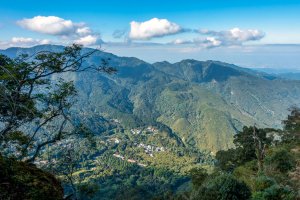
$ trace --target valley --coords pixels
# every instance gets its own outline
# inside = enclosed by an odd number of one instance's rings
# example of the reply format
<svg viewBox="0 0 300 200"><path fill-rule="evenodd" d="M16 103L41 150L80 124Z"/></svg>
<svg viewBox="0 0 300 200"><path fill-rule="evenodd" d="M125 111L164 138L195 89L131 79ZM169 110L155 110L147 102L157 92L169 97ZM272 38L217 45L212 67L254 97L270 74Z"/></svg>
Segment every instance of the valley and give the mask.
<svg viewBox="0 0 300 200"><path fill-rule="evenodd" d="M57 176L63 185L64 193L76 194L81 199L91 199L99 197L103 199L150 199L158 197L163 199L188 194L195 184L191 182L191 174L194 170L201 169L210 174L216 173L216 166L220 165L220 158L216 159L222 152L238 151L240 147L236 149L236 138L248 127L255 126L262 130L278 131L280 133L291 106L300 104L300 81L269 76L265 74L218 61L207 61L185 60L176 63L162 62L151 64L135 58L121 57L98 50L83 63L83 67L97 65L105 60L118 71L114 74L96 73L92 71L84 71L76 73L69 72L51 76L51 81L58 84L61 80L73 82L76 89L76 97L70 100L75 101L68 113L70 120L76 128L74 133L42 149L34 163L38 168ZM59 52L65 47L52 45L43 45L30 48L12 48L0 52L12 58L22 54L32 54L45 51ZM58 124L60 120L53 120L45 129L41 130L37 143L47 139L47 132ZM16 156L22 156L22 152L12 145L7 150L8 155L10 151ZM30 124L22 130L29 131L37 125ZM84 47L83 53L92 50Z"/></svg>

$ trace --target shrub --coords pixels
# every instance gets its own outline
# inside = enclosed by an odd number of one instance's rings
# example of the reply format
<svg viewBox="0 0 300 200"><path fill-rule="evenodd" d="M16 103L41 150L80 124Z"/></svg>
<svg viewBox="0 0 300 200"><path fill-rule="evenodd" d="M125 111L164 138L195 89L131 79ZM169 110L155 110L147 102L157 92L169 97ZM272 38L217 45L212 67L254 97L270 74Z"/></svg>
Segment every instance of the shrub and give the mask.
<svg viewBox="0 0 300 200"><path fill-rule="evenodd" d="M63 199L63 190L59 181L51 174L43 171L35 167L35 165L23 162L17 161L11 158L5 158L0 155L0 199L13 199L36 200L58 200Z"/></svg>
<svg viewBox="0 0 300 200"><path fill-rule="evenodd" d="M196 193L192 194L191 199L196 200L228 200L245 200L250 199L251 194L250 190L246 185L245 183L241 182L236 179L231 175L226 174L222 174L210 180L200 187L200 188Z"/></svg>
<svg viewBox="0 0 300 200"><path fill-rule="evenodd" d="M280 186L276 184L262 191L256 192L253 194L252 199L253 200L296 200L296 196L295 194L290 188L286 187L280 187Z"/></svg>
<svg viewBox="0 0 300 200"><path fill-rule="evenodd" d="M285 149L280 149L274 152L270 155L266 157L266 164L273 169L277 170L283 173L285 173L291 170L296 166L296 162L292 154Z"/></svg>
<svg viewBox="0 0 300 200"><path fill-rule="evenodd" d="M233 172L234 177L235 177L239 180L245 183L246 183L247 186L251 188L252 191L253 189L255 184L255 180L257 175L258 168L257 165L257 161L253 160L253 161L248 162L243 165L240 166L236 168L235 169Z"/></svg>
<svg viewBox="0 0 300 200"><path fill-rule="evenodd" d="M198 188L204 183L208 176L208 174L206 170L202 168L194 168L192 169L191 169L189 173L190 173L190 175L192 183L195 188Z"/></svg>
<svg viewBox="0 0 300 200"><path fill-rule="evenodd" d="M272 178L265 176L260 176L255 179L254 184L253 190L256 191L262 191L276 184L275 180L272 179Z"/></svg>

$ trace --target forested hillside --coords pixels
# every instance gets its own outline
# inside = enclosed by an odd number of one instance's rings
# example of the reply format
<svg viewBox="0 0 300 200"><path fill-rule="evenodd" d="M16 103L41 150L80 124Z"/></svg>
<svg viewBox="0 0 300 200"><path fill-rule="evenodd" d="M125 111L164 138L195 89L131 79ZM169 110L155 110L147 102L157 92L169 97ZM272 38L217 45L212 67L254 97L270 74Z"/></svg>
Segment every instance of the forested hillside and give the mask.
<svg viewBox="0 0 300 200"><path fill-rule="evenodd" d="M260 127L282 128L281 120L287 115L289 106L300 104L300 81L290 81L267 76L253 71L225 63L213 61L206 61L186 60L173 64L166 62L155 63L152 65L136 58L120 57L101 51L97 51L87 59L86 65L94 65L105 60L111 66L115 67L119 72L114 75L101 74L90 71L74 74L63 74L64 78L74 81L78 93L77 104L73 107L74 117L85 123L98 133L108 129L109 123L102 123L101 119L108 121L116 120L127 130L140 127L157 126L166 126L185 144L203 150L207 150L215 153L219 150L233 147L233 136L245 125L249 126L255 123ZM61 46L45 45L27 49L13 48L0 52L10 56L15 56L23 53L32 54L39 51L57 51L62 50ZM85 53L90 49L84 49Z"/></svg>
<svg viewBox="0 0 300 200"><path fill-rule="evenodd" d="M0 52L8 56L0 55L1 100L0 133L0 199L95 199L267 199L298 199L299 177L299 108L291 106L300 104L300 82L275 78L233 65L214 61L205 61L185 60L173 64L166 62L150 64L135 58L125 58L75 45L68 47L43 45L27 49L13 48Z"/></svg>

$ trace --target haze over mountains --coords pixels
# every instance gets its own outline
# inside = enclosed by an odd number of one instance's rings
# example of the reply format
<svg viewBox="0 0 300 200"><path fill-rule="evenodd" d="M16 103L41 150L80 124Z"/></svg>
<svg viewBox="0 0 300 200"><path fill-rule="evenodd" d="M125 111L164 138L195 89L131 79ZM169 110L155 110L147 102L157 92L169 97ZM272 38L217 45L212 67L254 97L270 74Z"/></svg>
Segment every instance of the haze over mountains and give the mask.
<svg viewBox="0 0 300 200"><path fill-rule="evenodd" d="M262 72L264 72L270 74L274 76L283 78L284 79L296 80L300 80L300 70L294 69L284 69L268 68L255 68L255 70Z"/></svg>
<svg viewBox="0 0 300 200"><path fill-rule="evenodd" d="M216 61L207 61L185 60L176 63L160 62L151 64L132 57L121 57L108 53L98 51L88 59L87 64L99 64L102 59L109 59L109 64L118 70L117 75L106 75L89 71L76 74L65 74L66 78L74 81L79 93L78 101L72 110L76 119L85 121L94 130L99 133L105 129L109 129L109 120L118 120L126 129L151 126L162 127L169 127L174 134L180 138L185 145L190 145L200 149L215 152L221 149L226 149L233 146L233 135L245 125L249 126L255 124L260 127L268 127L281 128L281 120L285 118L291 105L300 105L300 81L294 80L288 80L264 73ZM24 53L31 54L42 50L57 51L61 50L63 46L43 45L30 48L10 48L0 52L11 57Z"/></svg>

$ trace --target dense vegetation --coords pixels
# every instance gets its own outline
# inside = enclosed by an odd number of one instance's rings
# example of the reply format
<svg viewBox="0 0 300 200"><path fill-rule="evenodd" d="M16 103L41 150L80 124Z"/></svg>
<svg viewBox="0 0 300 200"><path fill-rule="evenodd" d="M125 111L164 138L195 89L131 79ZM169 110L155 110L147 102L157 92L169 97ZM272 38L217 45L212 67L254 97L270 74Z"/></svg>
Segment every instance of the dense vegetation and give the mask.
<svg viewBox="0 0 300 200"><path fill-rule="evenodd" d="M29 200L33 199L48 200L59 200L63 198L63 189L60 182L56 179L54 175L39 169L34 165L18 161L12 158L6 158L0 155L0 199L20 199Z"/></svg>
<svg viewBox="0 0 300 200"><path fill-rule="evenodd" d="M46 51L38 52L32 55L23 54L14 59L8 57L4 55L0 55L0 160L1 177L0 182L1 198L10 199L51 199L62 199L62 189L59 181L52 175L39 169L32 165L43 151L47 147L67 138L72 135L86 135L80 125L75 123L71 120L68 112L74 101L76 90L72 81L67 81L60 76L67 72L78 72L92 69L107 73L111 73L115 71L113 68L109 67L105 63L101 65L87 66L83 66L84 60L96 51L94 50L82 54L82 47L75 44L69 47L65 47L62 52L54 52ZM52 78L56 76L56 81Z"/></svg>
<svg viewBox="0 0 300 200"><path fill-rule="evenodd" d="M53 171L58 171L68 193L76 192L78 198L89 199L96 199L100 197L104 199L197 199L205 200L226 199L284 200L288 199L293 200L299 198L299 144L300 110L293 107L287 119L283 121L284 129L280 130L252 127L244 127L242 131L236 135L234 140L235 148L221 151L216 154L216 161L210 155L202 153L185 146L166 134L142 131L138 136L126 131L121 134L112 132L94 137L92 142L87 139L79 143L75 142L70 153L66 149L62 144L63 153L67 153L72 160L74 168L71 174L65 171L65 166L69 165L64 159L62 163L56 162L50 165L51 158L45 169L50 166ZM144 149L134 143L165 145L165 152L153 152L153 157L146 153ZM75 184L72 189L70 177ZM131 162L127 159L134 160L137 162ZM125 157L116 157L112 154ZM114 142L117 137L119 142Z"/></svg>
<svg viewBox="0 0 300 200"><path fill-rule="evenodd" d="M38 51L32 56L22 54L14 59L1 55L0 60L1 95L0 118L0 185L1 199L63 199L93 199L243 199L286 199L291 200L299 198L299 155L300 111L297 107L291 109L287 119L283 121L283 130L274 129L278 123L270 120L281 119L274 114L283 108L273 109L274 104L266 105L263 91L271 88L271 81L254 75L234 66L216 62L200 62L187 60L173 65L165 62L151 65L133 58L122 58L74 45L57 51ZM295 82L274 81L277 91L272 86L272 92L278 99L283 95L289 98L283 104L293 103L300 93ZM268 85L256 94L247 92L254 102L241 95L247 88L251 90L260 84ZM108 62L119 67L119 75L108 75L116 71L108 66ZM291 83L294 95L284 88ZM96 70L107 74L90 73L85 70ZM255 126L243 126L255 123L259 124ZM268 115L271 119L262 119ZM275 125L268 128L267 124Z"/></svg>
<svg viewBox="0 0 300 200"><path fill-rule="evenodd" d="M163 125L169 128L182 140L185 145L194 147L201 150L206 150L215 153L219 150L227 149L233 147L233 136L242 129L244 125L251 126L256 123L258 127L267 128L281 128L281 121L288 114L287 109L292 105L300 105L300 82L272 78L251 70L216 61L207 61L185 60L173 64L166 62L150 64L136 58L120 57L101 51L97 51L84 60L83 67L99 65L103 60L109 60L109 64L117 68L119 73L113 75L109 75L88 70L80 73L64 73L63 78L74 83L78 95L75 103L70 111L75 119L88 127L98 134L109 128L109 124L102 121L118 120L126 129L151 126L159 126ZM24 53L30 55L40 51L62 52L64 47L52 45L43 45L30 48L11 48L0 52L9 56L14 57ZM87 53L92 49L83 48L82 52Z"/></svg>
<svg viewBox="0 0 300 200"><path fill-rule="evenodd" d="M209 174L204 169L193 169L191 175L193 186L193 190L189 194L189 198L194 199L242 199L265 200L294 200L299 198L299 189L300 183L299 179L300 145L300 109L293 107L287 119L283 121L284 126L284 130L260 129L253 127L244 127L243 131L236 135L234 141L236 148L218 152L216 156L216 167L213 172Z"/></svg>

